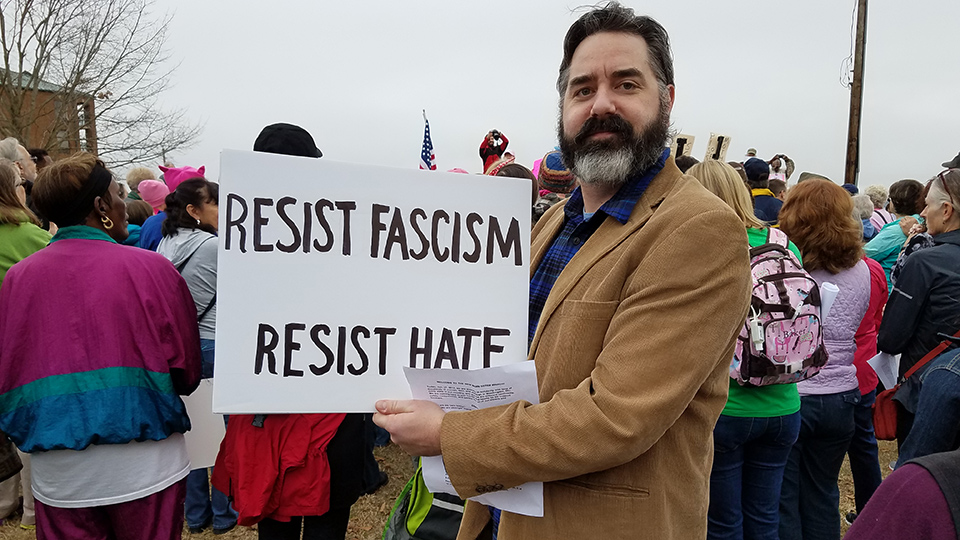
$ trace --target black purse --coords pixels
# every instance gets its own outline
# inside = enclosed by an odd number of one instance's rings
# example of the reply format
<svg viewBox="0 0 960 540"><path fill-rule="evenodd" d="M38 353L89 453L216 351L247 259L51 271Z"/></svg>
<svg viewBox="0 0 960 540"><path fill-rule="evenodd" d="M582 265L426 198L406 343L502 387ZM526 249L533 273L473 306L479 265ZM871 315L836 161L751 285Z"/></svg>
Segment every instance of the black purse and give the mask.
<svg viewBox="0 0 960 540"><path fill-rule="evenodd" d="M23 467L21 460L15 446L7 437L5 433L0 432L0 482L4 481L18 474Z"/></svg>

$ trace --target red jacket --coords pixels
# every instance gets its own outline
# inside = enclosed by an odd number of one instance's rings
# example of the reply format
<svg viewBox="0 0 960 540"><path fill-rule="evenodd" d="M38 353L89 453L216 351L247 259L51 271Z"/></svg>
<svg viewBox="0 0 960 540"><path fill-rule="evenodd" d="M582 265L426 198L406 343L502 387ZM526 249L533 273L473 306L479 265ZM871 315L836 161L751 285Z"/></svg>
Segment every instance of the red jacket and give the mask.
<svg viewBox="0 0 960 540"><path fill-rule="evenodd" d="M883 314L883 310L888 298L886 276L880 264L873 260L865 257L871 276L871 287L870 298L867 311L855 335L856 349L854 360L859 389L862 395L868 393L876 388L878 383L878 377L867 361L877 354L877 334Z"/></svg>
<svg viewBox="0 0 960 540"><path fill-rule="evenodd" d="M213 485L232 499L234 507L239 514L238 523L250 527L265 518L288 522L292 516L318 516L327 513L330 505L330 469L325 450L346 414L275 414L266 416L262 427L253 426L254 415L231 415L226 433L217 458L212 479Z"/></svg>
<svg viewBox="0 0 960 540"><path fill-rule="evenodd" d="M491 146L486 136L484 138L479 149L480 156L483 160L484 164L483 172L486 173L492 164L501 158L509 142L505 135L501 133L499 138L503 141L501 145Z"/></svg>

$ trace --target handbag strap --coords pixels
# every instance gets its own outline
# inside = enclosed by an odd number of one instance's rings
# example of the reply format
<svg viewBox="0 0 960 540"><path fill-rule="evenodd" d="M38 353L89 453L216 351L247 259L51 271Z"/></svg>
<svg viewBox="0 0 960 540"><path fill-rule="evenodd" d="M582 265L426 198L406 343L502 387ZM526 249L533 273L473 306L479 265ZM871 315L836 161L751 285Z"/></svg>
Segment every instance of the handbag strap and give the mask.
<svg viewBox="0 0 960 540"><path fill-rule="evenodd" d="M202 321L203 319L208 313L216 303L217 296L216 291L213 296L204 310L197 318L198 323Z"/></svg>
<svg viewBox="0 0 960 540"><path fill-rule="evenodd" d="M954 343L950 340L943 340L940 344L928 353L909 370L904 375L904 380L908 379L916 372L928 363L934 358L938 356ZM960 329L957 332L953 334L953 337L960 338Z"/></svg>
<svg viewBox="0 0 960 540"><path fill-rule="evenodd" d="M192 258L207 241L215 236L210 236L202 241L180 264L176 266L177 271L182 274L183 271L187 264ZM206 307L197 319L198 323L202 321L203 319L212 308L215 305L217 296L216 291Z"/></svg>
<svg viewBox="0 0 960 540"><path fill-rule="evenodd" d="M188 256L187 258L183 260L180 264L176 266L178 273L182 273L187 264L192 258L207 241L215 236L210 236L202 241Z"/></svg>

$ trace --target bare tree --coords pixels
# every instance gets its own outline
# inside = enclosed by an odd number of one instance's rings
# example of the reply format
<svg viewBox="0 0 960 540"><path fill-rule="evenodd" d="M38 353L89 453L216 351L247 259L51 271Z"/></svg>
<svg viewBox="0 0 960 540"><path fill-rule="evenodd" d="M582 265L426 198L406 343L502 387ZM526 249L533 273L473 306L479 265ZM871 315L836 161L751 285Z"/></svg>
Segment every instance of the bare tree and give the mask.
<svg viewBox="0 0 960 540"><path fill-rule="evenodd" d="M184 110L165 110L158 100L167 87L172 71L165 42L170 17L156 18L151 15L152 0L1 0L0 35L3 65L0 71L0 133L61 154L81 150L95 152L112 166L165 159L170 152L189 147L196 142L201 130L200 125L189 120Z"/></svg>

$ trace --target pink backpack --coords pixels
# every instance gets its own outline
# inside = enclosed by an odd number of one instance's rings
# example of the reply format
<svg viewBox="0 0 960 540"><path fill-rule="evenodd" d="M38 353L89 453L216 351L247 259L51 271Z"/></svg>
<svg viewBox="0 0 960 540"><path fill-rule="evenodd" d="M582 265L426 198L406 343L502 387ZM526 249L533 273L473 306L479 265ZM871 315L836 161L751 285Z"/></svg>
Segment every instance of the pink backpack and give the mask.
<svg viewBox="0 0 960 540"><path fill-rule="evenodd" d="M750 249L753 284L751 304L746 323L739 334L729 375L744 386L760 386L795 383L813 377L827 361L827 353L823 343L821 327L821 299L819 286L802 267L798 259L789 249L789 241L784 233L774 228L768 228L767 243Z"/></svg>

